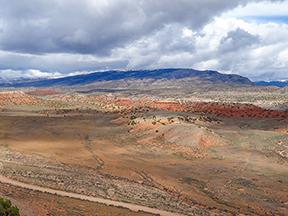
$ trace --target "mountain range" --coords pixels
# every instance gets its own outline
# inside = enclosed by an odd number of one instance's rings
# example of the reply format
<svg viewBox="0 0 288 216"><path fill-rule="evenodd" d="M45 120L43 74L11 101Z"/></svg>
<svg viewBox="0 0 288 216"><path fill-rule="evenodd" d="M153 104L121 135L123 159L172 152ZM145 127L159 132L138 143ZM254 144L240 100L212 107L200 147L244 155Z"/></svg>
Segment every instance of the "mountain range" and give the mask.
<svg viewBox="0 0 288 216"><path fill-rule="evenodd" d="M177 69L167 69L145 70L138 70L124 71L116 70L100 72L95 72L86 74L50 79L42 79L32 80L34 79L12 81L8 83L0 80L0 86L3 87L67 87L91 85L99 87L105 87L107 86L111 88L130 87L136 88L141 86L145 88L152 85L156 86L169 87L189 86L190 85L197 86L214 84L223 85L246 85L251 86L255 85L264 86L276 86L283 87L288 85L288 82L253 82L247 78L236 74L223 74L216 71L208 70L202 71L191 69L175 68Z"/></svg>
<svg viewBox="0 0 288 216"><path fill-rule="evenodd" d="M287 87L288 85L288 81L268 81L270 82L264 81L258 81L260 82L255 82L256 85L261 86L272 86L283 87Z"/></svg>
<svg viewBox="0 0 288 216"><path fill-rule="evenodd" d="M32 80L20 80L8 83L3 83L0 85L7 87L41 87L64 86L70 86L85 85L94 83L105 82L113 82L127 80L141 80L143 81L148 80L152 81L167 80L184 80L192 78L191 82L194 84L208 83L221 84L231 84L250 85L254 84L248 78L237 75L231 74L223 74L216 71L202 71L191 69L158 69L156 70L144 70L122 71L112 70L114 71L96 72L87 74L72 76L65 77L52 79Z"/></svg>

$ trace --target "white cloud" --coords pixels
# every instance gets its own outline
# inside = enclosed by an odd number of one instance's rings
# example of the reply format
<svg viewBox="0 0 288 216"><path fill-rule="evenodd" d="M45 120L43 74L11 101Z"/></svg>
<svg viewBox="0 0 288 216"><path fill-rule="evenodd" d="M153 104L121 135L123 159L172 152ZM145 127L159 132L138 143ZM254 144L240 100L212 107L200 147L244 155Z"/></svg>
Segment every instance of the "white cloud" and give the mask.
<svg viewBox="0 0 288 216"><path fill-rule="evenodd" d="M283 79L288 77L287 67L288 25L279 23L258 23L246 21L236 18L219 17L204 27L202 31L194 32L190 29L185 27L181 30L180 26L169 26L178 30L176 31L170 30L170 35L164 39L164 48L162 47L163 43L158 36L167 34L166 30L152 35L147 38L145 37L138 41L123 48L117 50L114 54L116 56L125 56L129 61L130 68L140 68L144 66L149 68L170 67L192 67L198 69L213 69L228 73L237 73L255 79ZM189 44L186 40L190 40L191 44L190 49L179 49L177 53L167 52L167 48L176 41L183 44L178 47L184 46ZM166 38L170 38L173 42L169 42ZM179 40L184 37L185 40Z"/></svg>
<svg viewBox="0 0 288 216"><path fill-rule="evenodd" d="M238 6L238 7L224 14L224 16L229 17L236 17L240 18L243 17L264 16L287 16L288 12L288 1L286 0L284 1L276 1L272 2L268 1L264 2L263 1L259 2L251 2L250 4Z"/></svg>
<svg viewBox="0 0 288 216"><path fill-rule="evenodd" d="M54 73L48 72L44 72L37 70L32 69L26 70L14 70L8 69L6 70L0 70L0 76L4 81L15 80L22 78L38 79L39 78L54 78L61 77L61 73L55 72Z"/></svg>

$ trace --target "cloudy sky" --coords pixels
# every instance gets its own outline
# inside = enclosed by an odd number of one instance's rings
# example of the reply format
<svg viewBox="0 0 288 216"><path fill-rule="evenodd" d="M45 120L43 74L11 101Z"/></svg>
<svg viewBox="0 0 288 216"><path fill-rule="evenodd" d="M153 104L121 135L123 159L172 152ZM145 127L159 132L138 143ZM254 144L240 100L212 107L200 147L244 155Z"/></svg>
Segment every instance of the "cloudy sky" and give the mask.
<svg viewBox="0 0 288 216"><path fill-rule="evenodd" d="M0 0L0 79L10 79L22 77L54 77L101 70L118 69L126 70L135 69L147 69L175 67L218 70L225 73L234 73L249 77L254 80L288 80L288 0L185 0L48 0Z"/></svg>

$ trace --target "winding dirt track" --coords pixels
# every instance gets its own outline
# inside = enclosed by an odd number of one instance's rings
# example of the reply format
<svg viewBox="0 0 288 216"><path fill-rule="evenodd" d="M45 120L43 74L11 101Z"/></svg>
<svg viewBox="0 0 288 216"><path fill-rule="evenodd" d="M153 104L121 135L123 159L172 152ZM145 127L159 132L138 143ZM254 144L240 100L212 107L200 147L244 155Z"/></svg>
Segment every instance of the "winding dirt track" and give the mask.
<svg viewBox="0 0 288 216"><path fill-rule="evenodd" d="M144 211L144 212L166 216L183 216L183 215L162 210L152 208L139 205L121 202L111 200L107 199L93 197L75 193L52 189L34 185L29 184L10 179L4 176L0 176L0 182L2 183L11 185L22 188L41 192L66 197L95 202L107 205L126 208L136 212L139 211Z"/></svg>

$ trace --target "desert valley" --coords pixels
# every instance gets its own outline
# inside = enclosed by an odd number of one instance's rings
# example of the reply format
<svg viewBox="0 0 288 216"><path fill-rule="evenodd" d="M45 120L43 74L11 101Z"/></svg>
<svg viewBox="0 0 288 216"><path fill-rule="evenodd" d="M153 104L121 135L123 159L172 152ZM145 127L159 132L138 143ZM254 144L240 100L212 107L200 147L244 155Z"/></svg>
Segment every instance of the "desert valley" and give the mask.
<svg viewBox="0 0 288 216"><path fill-rule="evenodd" d="M87 82L84 75L51 80L4 84L0 93L0 195L8 198L20 209L21 215L192 215L287 215L288 201L288 89L268 86L258 86L241 77L207 72L197 72L190 70L164 70L162 77L121 77L115 80L93 77ZM171 88L162 89L167 83ZM181 82L182 89L176 87ZM132 86L138 83L138 87Z"/></svg>
<svg viewBox="0 0 288 216"><path fill-rule="evenodd" d="M0 0L0 216L288 216L288 0L52 0L33 0L17 1Z"/></svg>

